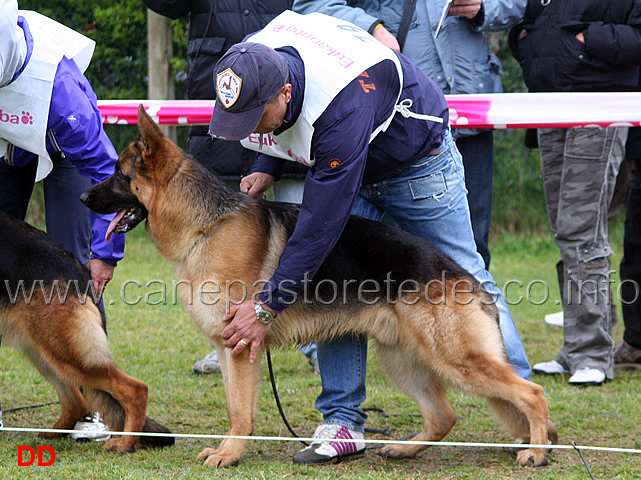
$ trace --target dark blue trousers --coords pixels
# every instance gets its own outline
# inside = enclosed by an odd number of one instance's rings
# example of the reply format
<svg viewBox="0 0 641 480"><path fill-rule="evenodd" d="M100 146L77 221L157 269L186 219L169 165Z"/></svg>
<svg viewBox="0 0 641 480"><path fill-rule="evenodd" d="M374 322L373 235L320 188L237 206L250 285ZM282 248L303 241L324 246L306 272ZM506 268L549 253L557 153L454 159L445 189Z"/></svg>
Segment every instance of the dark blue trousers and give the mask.
<svg viewBox="0 0 641 480"><path fill-rule="evenodd" d="M72 253L85 265L89 259L92 233L89 210L80 202L79 198L82 192L91 187L91 180L81 175L73 164L63 158L51 158L54 162L52 171L43 181L46 222L47 233ZM33 160L27 167L14 167L0 164L0 210L18 218L24 220L27 212L27 208L34 188L37 160Z"/></svg>
<svg viewBox="0 0 641 480"><path fill-rule="evenodd" d="M625 222L623 246L623 257L620 265L621 285L621 298L623 318L625 328L623 339L629 344L637 348L641 348L641 127L630 128L626 145L626 154L625 161L633 160L635 169L635 177L630 186Z"/></svg>
<svg viewBox="0 0 641 480"><path fill-rule="evenodd" d="M456 138L456 145L463 158L465 173L465 184L468 191L468 200L474 238L478 252L483 258L487 270L490 265L489 234L491 224L492 208L493 166L493 131L484 131L475 135Z"/></svg>

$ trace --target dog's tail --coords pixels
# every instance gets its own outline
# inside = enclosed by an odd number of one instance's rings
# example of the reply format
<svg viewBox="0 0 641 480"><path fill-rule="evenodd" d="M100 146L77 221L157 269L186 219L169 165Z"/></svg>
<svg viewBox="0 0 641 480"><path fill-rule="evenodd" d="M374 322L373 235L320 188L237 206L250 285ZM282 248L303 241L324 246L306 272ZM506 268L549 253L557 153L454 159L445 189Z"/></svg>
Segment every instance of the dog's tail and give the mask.
<svg viewBox="0 0 641 480"><path fill-rule="evenodd" d="M171 436L140 436L140 444L151 446L160 447L172 446L175 442L175 437ZM153 419L147 416L145 422L143 429L143 432L154 433L160 433L167 434L172 433L168 429Z"/></svg>
<svg viewBox="0 0 641 480"><path fill-rule="evenodd" d="M92 412L100 412L106 425L113 431L123 431L125 420L125 411L121 404L110 394L104 391L91 388L83 388L83 392ZM140 444L150 446L159 447L172 446L175 442L175 436L140 436L139 439ZM153 419L147 416L141 432L169 434L171 431Z"/></svg>

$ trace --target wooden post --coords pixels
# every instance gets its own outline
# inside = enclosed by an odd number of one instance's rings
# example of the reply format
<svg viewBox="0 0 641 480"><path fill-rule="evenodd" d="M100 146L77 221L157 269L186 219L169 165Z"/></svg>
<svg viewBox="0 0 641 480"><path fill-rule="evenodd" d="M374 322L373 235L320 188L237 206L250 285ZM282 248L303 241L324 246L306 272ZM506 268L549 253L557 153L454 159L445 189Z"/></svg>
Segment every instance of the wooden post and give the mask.
<svg viewBox="0 0 641 480"><path fill-rule="evenodd" d="M168 18L147 9L147 18L148 56L148 98L156 100L171 99L175 99L174 79L169 64L169 59L173 56L171 30ZM164 134L176 142L176 127L172 126L162 125L160 127Z"/></svg>

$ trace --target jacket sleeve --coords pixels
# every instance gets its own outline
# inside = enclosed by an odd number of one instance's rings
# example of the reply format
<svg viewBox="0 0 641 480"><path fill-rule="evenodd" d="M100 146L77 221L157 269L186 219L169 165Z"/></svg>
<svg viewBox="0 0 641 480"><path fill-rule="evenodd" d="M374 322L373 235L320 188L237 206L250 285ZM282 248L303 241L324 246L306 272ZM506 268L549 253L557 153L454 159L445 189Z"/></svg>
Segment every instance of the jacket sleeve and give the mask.
<svg viewBox="0 0 641 480"><path fill-rule="evenodd" d="M362 108L350 112L338 121L330 125L328 129L315 133L315 153L316 163L306 177L300 213L293 233L286 244L279 261L279 265L260 296L261 300L279 313L289 306L312 279L341 236L349 217L363 178L368 152L368 144L375 116L373 110ZM328 160L335 158L342 159L338 166ZM344 134L345 130L352 132L348 139Z"/></svg>
<svg viewBox="0 0 641 480"><path fill-rule="evenodd" d="M151 10L161 15L174 19L182 17L188 14L192 8L190 0L142 0L145 5Z"/></svg>
<svg viewBox="0 0 641 480"><path fill-rule="evenodd" d="M484 13L483 21L477 26L476 30L481 31L503 31L518 23L523 16L527 5L527 0L482 0L482 6Z"/></svg>
<svg viewBox="0 0 641 480"><path fill-rule="evenodd" d="M60 63L55 77L50 109L48 127L54 131L59 148L82 175L91 179L93 183L100 182L113 174L118 155L104 130L100 113L97 107L97 99L88 81L73 61L65 58ZM92 258L98 258L114 266L124 255L124 235L114 235L110 244L105 241L105 233L113 215L100 215L92 213Z"/></svg>
<svg viewBox="0 0 641 480"><path fill-rule="evenodd" d="M376 25L377 25L386 19L379 19L367 13L363 9L356 7L348 6L345 1L302 0L295 0L293 4L292 10L302 14L306 14L318 12L348 21L371 33Z"/></svg>
<svg viewBox="0 0 641 480"><path fill-rule="evenodd" d="M282 174L283 169L285 164L284 162L288 162L288 160L282 159L264 154L259 154L253 164L250 173L258 172L265 173L269 174L273 176L275 180L279 180Z"/></svg>
<svg viewBox="0 0 641 480"><path fill-rule="evenodd" d="M593 22L583 32L586 48L589 53L611 64L623 66L641 65L641 28L636 28L629 25L622 25L606 24L602 22Z"/></svg>

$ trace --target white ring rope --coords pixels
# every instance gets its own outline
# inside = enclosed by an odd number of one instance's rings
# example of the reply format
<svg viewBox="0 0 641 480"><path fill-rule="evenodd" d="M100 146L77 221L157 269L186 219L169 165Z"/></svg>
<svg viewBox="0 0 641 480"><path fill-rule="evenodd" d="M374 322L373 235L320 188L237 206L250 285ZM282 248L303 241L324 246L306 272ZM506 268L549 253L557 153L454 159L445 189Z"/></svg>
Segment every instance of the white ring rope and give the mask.
<svg viewBox="0 0 641 480"><path fill-rule="evenodd" d="M632 449L594 446L570 445L547 445L525 444L462 442L446 442L442 441L436 442L427 441L362 439L358 441L367 444L398 444L453 447L511 448L540 448L564 450L583 450L600 451L620 453L641 454L641 449ZM211 439L231 439L265 441L293 441L297 442L304 441L311 442L318 441L318 439L301 437L252 436L234 436L211 434L152 433L146 432L115 432L109 431L109 435L121 436L169 437L182 438ZM67 434L79 432L77 430L53 429L0 427L0 432L62 433ZM332 442L353 442L353 439L332 439ZM103 434L107 432L83 430L82 433L90 434L95 433Z"/></svg>

